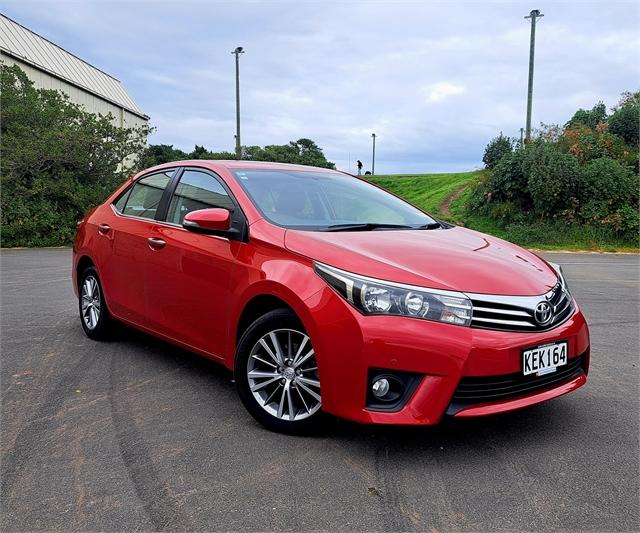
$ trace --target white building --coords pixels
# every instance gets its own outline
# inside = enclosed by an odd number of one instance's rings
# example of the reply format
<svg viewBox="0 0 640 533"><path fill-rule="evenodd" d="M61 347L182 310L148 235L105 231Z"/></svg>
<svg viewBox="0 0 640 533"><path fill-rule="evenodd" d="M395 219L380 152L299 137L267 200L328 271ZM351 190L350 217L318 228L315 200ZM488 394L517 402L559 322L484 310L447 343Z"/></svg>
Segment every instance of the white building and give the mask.
<svg viewBox="0 0 640 533"><path fill-rule="evenodd" d="M0 61L7 65L17 64L34 83L35 87L62 91L68 95L71 101L82 106L91 113L112 114L116 124L121 127L132 127L146 124L149 118L136 104L117 79L104 72L0 13Z"/></svg>

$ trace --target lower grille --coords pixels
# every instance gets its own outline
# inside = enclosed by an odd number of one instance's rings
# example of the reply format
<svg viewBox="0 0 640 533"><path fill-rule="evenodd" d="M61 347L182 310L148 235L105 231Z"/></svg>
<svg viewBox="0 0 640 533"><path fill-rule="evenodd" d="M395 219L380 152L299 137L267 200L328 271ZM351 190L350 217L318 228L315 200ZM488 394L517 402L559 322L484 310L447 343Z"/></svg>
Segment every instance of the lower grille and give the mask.
<svg viewBox="0 0 640 533"><path fill-rule="evenodd" d="M585 354L568 360L567 365L558 368L556 372L541 376L530 375L525 376L520 373L497 376L477 377L463 377L454 393L452 401L446 413L451 415L470 405L500 401L549 389L567 382L584 373L585 365Z"/></svg>

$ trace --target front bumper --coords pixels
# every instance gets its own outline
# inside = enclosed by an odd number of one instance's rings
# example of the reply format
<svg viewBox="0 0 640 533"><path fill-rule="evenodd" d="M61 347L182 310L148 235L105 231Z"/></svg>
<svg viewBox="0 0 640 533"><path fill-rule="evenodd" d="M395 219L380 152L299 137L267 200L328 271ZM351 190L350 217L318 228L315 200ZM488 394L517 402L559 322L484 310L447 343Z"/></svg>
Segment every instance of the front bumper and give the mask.
<svg viewBox="0 0 640 533"><path fill-rule="evenodd" d="M583 372L547 388L494 401L460 407L450 411L454 417L478 416L498 413L526 407L570 392L585 384L589 366L589 330L579 307L567 321L550 331L535 333L504 332L463 327L403 317L385 316L363 316L327 286L306 301L313 322L306 325L315 348L322 387L323 409L331 414L362 423L435 425L446 415L461 378L471 376L500 376L521 373L521 353L523 349L559 340L567 340L569 362L583 355ZM367 409L368 372L372 368L418 373L421 381L401 408L392 412Z"/></svg>

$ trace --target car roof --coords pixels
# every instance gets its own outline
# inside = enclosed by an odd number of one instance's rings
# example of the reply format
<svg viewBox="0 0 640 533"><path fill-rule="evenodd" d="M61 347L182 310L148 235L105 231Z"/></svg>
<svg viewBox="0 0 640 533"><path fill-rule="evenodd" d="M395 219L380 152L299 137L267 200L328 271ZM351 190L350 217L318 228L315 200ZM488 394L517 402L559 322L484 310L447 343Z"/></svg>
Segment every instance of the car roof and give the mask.
<svg viewBox="0 0 640 533"><path fill-rule="evenodd" d="M256 161L238 160L212 160L198 159L196 160L183 160L171 162L155 166L144 171L146 173L151 170L158 170L171 167L180 166L197 166L207 168L214 170L223 168L229 170L245 169L262 170L283 170L336 172L335 170L326 168L294 164Z"/></svg>

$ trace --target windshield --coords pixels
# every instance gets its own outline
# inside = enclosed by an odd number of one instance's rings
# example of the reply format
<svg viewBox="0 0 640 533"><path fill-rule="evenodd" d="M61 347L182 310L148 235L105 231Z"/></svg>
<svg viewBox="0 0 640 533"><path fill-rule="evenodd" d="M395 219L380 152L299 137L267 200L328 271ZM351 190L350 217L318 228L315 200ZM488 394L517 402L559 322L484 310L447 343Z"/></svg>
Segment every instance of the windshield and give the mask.
<svg viewBox="0 0 640 533"><path fill-rule="evenodd" d="M238 170L233 173L266 219L278 225L294 229L333 231L388 229L430 229L433 225L440 226L432 218L400 199L374 186L356 178L335 172L284 170Z"/></svg>

